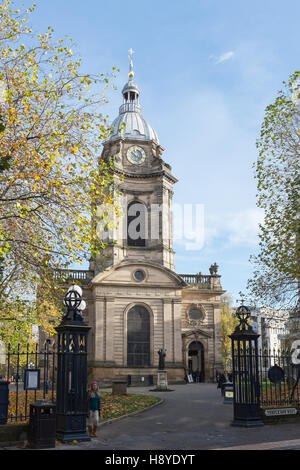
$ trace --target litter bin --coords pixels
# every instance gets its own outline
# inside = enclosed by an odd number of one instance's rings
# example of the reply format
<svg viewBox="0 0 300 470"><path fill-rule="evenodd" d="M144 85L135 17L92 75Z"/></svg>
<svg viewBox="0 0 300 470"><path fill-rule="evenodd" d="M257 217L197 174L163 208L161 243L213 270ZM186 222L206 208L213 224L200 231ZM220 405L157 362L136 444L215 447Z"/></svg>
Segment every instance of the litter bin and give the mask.
<svg viewBox="0 0 300 470"><path fill-rule="evenodd" d="M37 449L48 448L54 448L56 439L56 405L53 403L45 400L41 400L34 403L30 405L30 415L29 428L28 439L30 447Z"/></svg>
<svg viewBox="0 0 300 470"><path fill-rule="evenodd" d="M0 381L0 424L2 425L7 424L8 409L9 401L9 381L1 380Z"/></svg>

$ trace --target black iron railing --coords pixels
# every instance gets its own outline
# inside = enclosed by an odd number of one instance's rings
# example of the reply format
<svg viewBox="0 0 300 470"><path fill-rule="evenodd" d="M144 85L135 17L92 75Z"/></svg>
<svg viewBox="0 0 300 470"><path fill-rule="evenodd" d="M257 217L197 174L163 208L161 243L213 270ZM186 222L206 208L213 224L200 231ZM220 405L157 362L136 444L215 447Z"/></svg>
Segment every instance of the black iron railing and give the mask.
<svg viewBox="0 0 300 470"><path fill-rule="evenodd" d="M292 359L291 351L287 350L274 349L272 350L262 349L258 351L258 361L254 360L255 356L254 348L243 348L242 345L239 349L235 348L234 359L234 363L238 366L234 377L236 398L237 402L255 404L258 398L261 407L300 407L300 368L292 363ZM254 375L258 377L258 383L253 379ZM258 374L253 374L258 366Z"/></svg>
<svg viewBox="0 0 300 470"><path fill-rule="evenodd" d="M1 372L2 378L9 381L9 398L8 421L10 423L26 421L29 419L30 404L41 399L46 399L55 402L56 392L57 353L55 343L49 340L40 348L38 344L27 344L26 347L7 345L5 353L2 356ZM35 390L24 389L25 372L30 369L34 370L38 369L40 379L39 388Z"/></svg>
<svg viewBox="0 0 300 470"><path fill-rule="evenodd" d="M300 406L300 370L299 366L292 363L290 350L282 350L278 349L268 350L259 350L259 366L260 386L261 406L276 406L280 407L285 406ZM278 377L275 382L270 379L274 370L280 371Z"/></svg>

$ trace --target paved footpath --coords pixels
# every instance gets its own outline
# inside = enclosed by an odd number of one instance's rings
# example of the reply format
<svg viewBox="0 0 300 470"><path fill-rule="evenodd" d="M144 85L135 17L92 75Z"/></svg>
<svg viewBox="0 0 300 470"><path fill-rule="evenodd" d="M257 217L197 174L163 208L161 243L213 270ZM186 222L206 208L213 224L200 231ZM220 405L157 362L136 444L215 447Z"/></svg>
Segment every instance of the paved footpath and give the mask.
<svg viewBox="0 0 300 470"><path fill-rule="evenodd" d="M129 393L147 394L161 397L164 401L159 405L134 416L130 416L112 423L103 425L98 428L98 438L94 438L89 442L58 445L55 450L155 450L196 450L217 449L240 450L291 449L300 450L300 424L267 425L263 427L251 428L239 428L231 426L232 416L232 404L224 404L220 393L215 384L190 384L172 386L173 392L151 392L148 387L132 387L128 389Z"/></svg>
<svg viewBox="0 0 300 470"><path fill-rule="evenodd" d="M128 450L142 450L161 449L172 450L237 449L241 450L288 449L300 449L300 425L296 424L267 425L263 427L251 428L237 428L230 425L232 418L232 404L224 404L220 393L215 384L190 384L171 386L172 392L151 392L148 388L132 387L127 390L131 393L139 393L154 395L163 398L163 403L151 409L130 417L98 427L98 438L93 438L91 442L74 445L65 445L57 446L56 450L75 449Z"/></svg>

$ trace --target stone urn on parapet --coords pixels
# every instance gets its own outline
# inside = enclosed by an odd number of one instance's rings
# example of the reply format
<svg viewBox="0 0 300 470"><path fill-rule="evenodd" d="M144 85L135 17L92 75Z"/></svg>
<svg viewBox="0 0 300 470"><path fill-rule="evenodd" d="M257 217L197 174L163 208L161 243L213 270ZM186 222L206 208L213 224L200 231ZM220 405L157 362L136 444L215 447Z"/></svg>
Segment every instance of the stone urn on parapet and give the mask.
<svg viewBox="0 0 300 470"><path fill-rule="evenodd" d="M159 364L157 376L157 381L156 390L162 390L160 391L168 390L167 372L165 368L165 364L166 350L162 349L159 349L158 353L159 357Z"/></svg>

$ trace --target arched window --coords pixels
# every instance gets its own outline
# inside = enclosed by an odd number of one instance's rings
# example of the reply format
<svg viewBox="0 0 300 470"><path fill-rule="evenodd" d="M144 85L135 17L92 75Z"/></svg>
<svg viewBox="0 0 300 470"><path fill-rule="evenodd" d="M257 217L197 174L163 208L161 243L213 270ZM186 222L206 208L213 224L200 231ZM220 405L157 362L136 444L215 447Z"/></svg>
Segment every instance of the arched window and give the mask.
<svg viewBox="0 0 300 470"><path fill-rule="evenodd" d="M128 205L127 218L127 240L128 246L139 246L143 247L146 245L147 231L147 209L145 205L137 201L133 201Z"/></svg>
<svg viewBox="0 0 300 470"><path fill-rule="evenodd" d="M141 367L150 365L150 315L148 311L144 306L136 305L129 310L127 318L127 365L130 367Z"/></svg>

